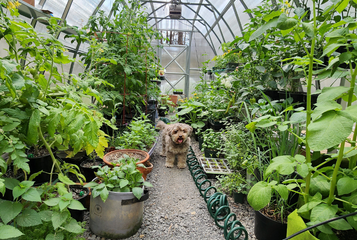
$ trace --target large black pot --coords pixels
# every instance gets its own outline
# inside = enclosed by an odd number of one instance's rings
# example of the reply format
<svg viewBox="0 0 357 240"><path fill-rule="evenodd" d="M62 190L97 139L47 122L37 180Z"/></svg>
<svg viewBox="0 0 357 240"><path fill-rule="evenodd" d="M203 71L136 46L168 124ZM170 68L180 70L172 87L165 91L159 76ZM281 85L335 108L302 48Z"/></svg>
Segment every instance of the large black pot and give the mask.
<svg viewBox="0 0 357 240"><path fill-rule="evenodd" d="M90 192L89 188L84 187L80 185L71 185L70 188L71 191L77 191L82 192L83 194L80 198L76 199L76 200L80 201L85 208L87 208L86 210L89 210L89 206L87 206L90 199L89 192L90 194ZM69 209L70 213L71 213L71 217L77 220L82 222L84 219L84 212L85 210L77 210Z"/></svg>
<svg viewBox="0 0 357 240"><path fill-rule="evenodd" d="M53 162L50 155L48 155L50 154L38 157L28 157L29 161L30 172L31 174L39 172L42 170L43 172L34 178L33 181L35 181L35 184L40 184L51 181L50 180L50 174L52 167ZM53 182L57 178L57 174L53 174L52 179Z"/></svg>
<svg viewBox="0 0 357 240"><path fill-rule="evenodd" d="M214 130L218 131L225 128L225 124L218 121L213 120L209 120L209 127Z"/></svg>
<svg viewBox="0 0 357 240"><path fill-rule="evenodd" d="M85 177L87 182L91 181L96 177L95 172L98 170L91 167L86 167L85 164L92 161L94 161L89 159L84 161L80 164L80 168L81 172ZM102 165L104 164L102 160L98 158L94 160L97 166Z"/></svg>
<svg viewBox="0 0 357 240"><path fill-rule="evenodd" d="M287 228L287 224L282 223L274 220L266 216L259 211L255 211L255 222L254 231L255 235L258 240L281 240L285 238L286 236Z"/></svg>

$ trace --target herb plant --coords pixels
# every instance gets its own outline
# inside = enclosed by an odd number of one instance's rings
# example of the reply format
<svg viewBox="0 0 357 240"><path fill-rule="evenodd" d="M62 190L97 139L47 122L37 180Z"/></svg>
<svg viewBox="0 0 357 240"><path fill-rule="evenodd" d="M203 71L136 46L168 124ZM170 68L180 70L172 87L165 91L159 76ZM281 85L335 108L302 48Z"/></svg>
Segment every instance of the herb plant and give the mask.
<svg viewBox="0 0 357 240"><path fill-rule="evenodd" d="M137 165L135 159L126 162L126 163L119 166L115 166L113 169L108 166L100 167L96 166L93 168L99 168L96 174L99 179L95 182L90 182L84 186L92 188L92 194L93 198L100 196L104 203L108 197L110 191L115 192L132 192L137 199L141 198L143 194L143 186L152 187L152 184L143 180L141 172L137 168L137 166L142 167L146 167L142 164Z"/></svg>

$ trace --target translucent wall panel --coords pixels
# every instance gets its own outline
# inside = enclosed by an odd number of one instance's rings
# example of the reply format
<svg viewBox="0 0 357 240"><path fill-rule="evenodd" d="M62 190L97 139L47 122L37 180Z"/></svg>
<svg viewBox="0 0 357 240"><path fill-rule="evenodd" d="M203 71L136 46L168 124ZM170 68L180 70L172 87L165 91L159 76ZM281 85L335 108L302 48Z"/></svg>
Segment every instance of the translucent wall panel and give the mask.
<svg viewBox="0 0 357 240"><path fill-rule="evenodd" d="M71 7L66 20L69 25L77 26L79 27L83 27L87 23L90 16L91 16L98 5L100 1L101 0L93 0L89 1L83 0L74 0Z"/></svg>
<svg viewBox="0 0 357 240"><path fill-rule="evenodd" d="M250 18L248 14L245 11L244 13L245 9L244 7L240 2L236 2L235 4L238 14L240 20L243 27L243 29L245 25L250 22ZM252 1L247 1L245 2L248 8L248 9L252 9L260 5L261 1L262 0L250 0Z"/></svg>
<svg viewBox="0 0 357 240"><path fill-rule="evenodd" d="M54 17L58 17L61 18L64 11L65 7L67 3L67 0L46 0L45 4L42 7L43 10L48 10L52 12Z"/></svg>

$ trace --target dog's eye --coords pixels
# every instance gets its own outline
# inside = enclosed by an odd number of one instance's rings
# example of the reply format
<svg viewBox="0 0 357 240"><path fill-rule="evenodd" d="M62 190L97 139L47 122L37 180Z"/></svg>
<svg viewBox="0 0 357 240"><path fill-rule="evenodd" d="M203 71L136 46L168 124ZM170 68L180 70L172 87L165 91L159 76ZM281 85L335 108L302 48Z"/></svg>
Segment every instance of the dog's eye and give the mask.
<svg viewBox="0 0 357 240"><path fill-rule="evenodd" d="M174 134L177 134L178 131L176 130L175 129Z"/></svg>
<svg viewBox="0 0 357 240"><path fill-rule="evenodd" d="M185 129L184 131L183 129L183 133L186 133Z"/></svg>

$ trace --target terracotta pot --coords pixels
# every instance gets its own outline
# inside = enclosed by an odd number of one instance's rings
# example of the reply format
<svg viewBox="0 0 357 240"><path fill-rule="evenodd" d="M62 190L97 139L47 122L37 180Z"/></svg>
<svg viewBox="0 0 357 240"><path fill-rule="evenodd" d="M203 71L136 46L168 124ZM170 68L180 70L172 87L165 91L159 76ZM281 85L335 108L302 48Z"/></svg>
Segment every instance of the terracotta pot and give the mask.
<svg viewBox="0 0 357 240"><path fill-rule="evenodd" d="M148 174L151 172L153 168L153 164L148 161L147 160L144 164L144 166L147 168L141 167L137 167L137 169L141 172L144 179L145 181L146 179Z"/></svg>
<svg viewBox="0 0 357 240"><path fill-rule="evenodd" d="M129 156L130 157L134 157L139 159L140 160L136 163L138 164L140 163L144 164L150 157L149 153L142 150L134 149L122 149L120 150L115 150L108 153L104 155L103 159L104 163L111 167L113 166L112 162L117 160L119 158L125 154Z"/></svg>

